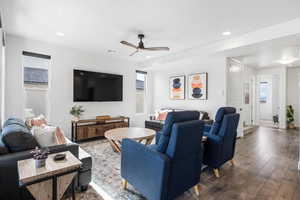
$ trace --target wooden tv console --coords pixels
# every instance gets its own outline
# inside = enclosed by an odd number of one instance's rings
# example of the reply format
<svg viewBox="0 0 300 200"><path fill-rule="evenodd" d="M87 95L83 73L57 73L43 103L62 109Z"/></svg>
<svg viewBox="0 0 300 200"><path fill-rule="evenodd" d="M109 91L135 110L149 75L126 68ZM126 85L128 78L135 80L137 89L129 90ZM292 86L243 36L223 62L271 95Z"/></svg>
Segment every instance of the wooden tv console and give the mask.
<svg viewBox="0 0 300 200"><path fill-rule="evenodd" d="M122 117L114 117L107 119L87 119L76 121L72 121L71 124L71 138L72 142L78 142L90 139L94 139L104 137L104 135L105 131L116 128L127 127L129 127L129 121L130 121L129 117L125 117L121 116Z"/></svg>

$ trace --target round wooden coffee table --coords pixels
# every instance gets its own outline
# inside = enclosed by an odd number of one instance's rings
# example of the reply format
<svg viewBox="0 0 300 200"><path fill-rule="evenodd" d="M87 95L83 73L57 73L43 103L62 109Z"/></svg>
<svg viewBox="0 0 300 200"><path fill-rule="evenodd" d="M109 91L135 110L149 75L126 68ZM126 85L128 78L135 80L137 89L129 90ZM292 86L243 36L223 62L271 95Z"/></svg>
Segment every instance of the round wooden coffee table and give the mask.
<svg viewBox="0 0 300 200"><path fill-rule="evenodd" d="M131 127L128 128L117 128L106 131L104 135L108 140L110 143L112 147L115 152L121 152L121 145L122 139L128 138L131 139L135 140L141 143L143 141L145 141L145 145L150 145L156 133L155 131L147 128Z"/></svg>

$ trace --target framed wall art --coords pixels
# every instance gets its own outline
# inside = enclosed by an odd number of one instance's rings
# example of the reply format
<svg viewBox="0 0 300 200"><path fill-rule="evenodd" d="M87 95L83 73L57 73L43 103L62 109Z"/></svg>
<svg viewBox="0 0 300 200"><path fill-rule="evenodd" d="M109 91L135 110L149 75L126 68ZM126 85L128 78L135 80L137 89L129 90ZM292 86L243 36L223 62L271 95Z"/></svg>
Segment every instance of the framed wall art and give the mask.
<svg viewBox="0 0 300 200"><path fill-rule="evenodd" d="M208 74L206 73L196 73L188 76L188 99L195 100L207 100L208 88L207 89L208 81Z"/></svg>
<svg viewBox="0 0 300 200"><path fill-rule="evenodd" d="M178 76L170 77L169 82L169 95L171 100L184 100L185 98L185 77L183 74L182 76Z"/></svg>

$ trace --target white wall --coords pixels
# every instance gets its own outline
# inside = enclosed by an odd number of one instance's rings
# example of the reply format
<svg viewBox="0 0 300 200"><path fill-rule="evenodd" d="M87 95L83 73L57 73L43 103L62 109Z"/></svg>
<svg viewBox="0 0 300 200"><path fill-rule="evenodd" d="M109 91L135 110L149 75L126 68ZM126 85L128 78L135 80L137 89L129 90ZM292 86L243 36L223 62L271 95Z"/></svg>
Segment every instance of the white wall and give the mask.
<svg viewBox="0 0 300 200"><path fill-rule="evenodd" d="M8 35L7 39L6 56L7 60L6 85L6 118L14 116L24 118L25 97L22 80L22 50L51 55L50 78L50 86L49 99L50 111L49 116L51 123L61 126L66 133L70 135L70 122L71 118L69 111L73 104L73 69L80 69L101 72L123 74L123 102L90 102L78 103L86 109L83 118L93 118L98 115L108 114L113 116L120 115L125 115L131 117L131 125L137 125L142 126L144 115L135 115L135 72L134 63L118 59L110 55L106 56L99 54L88 53L73 49L45 43L21 38L16 36Z"/></svg>
<svg viewBox="0 0 300 200"><path fill-rule="evenodd" d="M191 58L184 60L162 65L156 66L159 70L153 71L152 76L152 90L153 94L152 97L153 105L151 110L153 114L155 109L158 109L163 107L167 107L183 109L187 109L200 110L207 111L210 115L211 118L213 118L219 106L224 106L226 102L226 94L225 96L226 84L225 77L226 62L224 58L215 58L213 57L205 59L196 57L191 57ZM194 73L198 73L201 72L208 72L208 100L191 100L187 99L183 100L170 100L169 95L169 77L178 75L188 75ZM187 85L187 76L186 77L186 87ZM186 89L186 96L187 98L187 87Z"/></svg>
<svg viewBox="0 0 300 200"><path fill-rule="evenodd" d="M300 67L290 67L288 68L287 69L287 105L292 105L294 109L295 113L295 124L298 128L300 125L300 121L299 123L300 117L300 112L299 114L300 108L300 93L299 86L300 78L299 80L300 71Z"/></svg>

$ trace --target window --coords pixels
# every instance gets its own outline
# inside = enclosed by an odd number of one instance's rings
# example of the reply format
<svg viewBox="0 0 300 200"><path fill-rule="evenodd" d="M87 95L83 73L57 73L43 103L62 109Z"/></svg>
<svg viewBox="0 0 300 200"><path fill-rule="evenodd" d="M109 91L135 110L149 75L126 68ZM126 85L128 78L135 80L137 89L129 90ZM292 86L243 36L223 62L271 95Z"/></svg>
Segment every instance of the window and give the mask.
<svg viewBox="0 0 300 200"><path fill-rule="evenodd" d="M31 88L48 88L49 75L48 72L50 63L50 59L51 57L46 55L38 54L24 51L23 54L23 65L24 83L24 87Z"/></svg>
<svg viewBox="0 0 300 200"><path fill-rule="evenodd" d="M260 103L267 103L268 89L268 82L260 82L260 92L259 99Z"/></svg>
<svg viewBox="0 0 300 200"><path fill-rule="evenodd" d="M48 99L49 81L49 73L50 61L51 57L46 55L23 51L23 81L25 96L25 105L24 112L25 118L30 118L34 116L43 115L48 117L49 103Z"/></svg>
<svg viewBox="0 0 300 200"><path fill-rule="evenodd" d="M147 72L140 71L136 71L136 113L145 113L145 108L146 102L145 104L146 96L146 84Z"/></svg>

